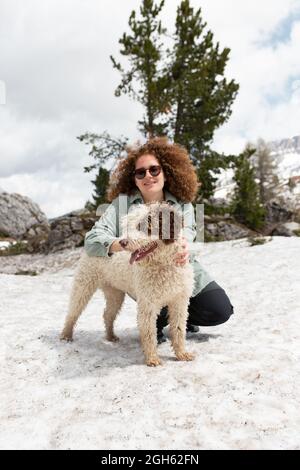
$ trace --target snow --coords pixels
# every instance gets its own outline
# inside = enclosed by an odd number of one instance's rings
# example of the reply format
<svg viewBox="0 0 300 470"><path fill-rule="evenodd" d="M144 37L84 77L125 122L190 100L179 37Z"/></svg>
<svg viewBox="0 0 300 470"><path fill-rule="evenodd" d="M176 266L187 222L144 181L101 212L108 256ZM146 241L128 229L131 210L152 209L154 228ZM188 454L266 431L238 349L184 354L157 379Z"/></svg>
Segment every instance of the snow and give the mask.
<svg viewBox="0 0 300 470"><path fill-rule="evenodd" d="M159 346L159 353L165 363L159 368L149 368L144 364L136 324L136 303L128 297L117 321L116 330L121 342L113 345L105 340L102 316L103 298L101 293L96 294L79 320L73 343L60 342L58 338L66 312L74 265L60 269L59 263L36 276L0 274L1 301L1 329L0 416L1 422L0 449L286 449L299 449L300 407L299 343L300 335L300 238L275 237L265 245L249 246L247 240L203 244L199 258L203 265L225 289L235 309L235 313L227 323L216 327L204 328L188 339L188 349L196 353L196 360L189 363L175 361L169 341Z"/></svg>
<svg viewBox="0 0 300 470"><path fill-rule="evenodd" d="M277 157L279 160L278 171L279 176L280 174L281 179L287 179L292 176L296 176L300 174L300 154L298 153L293 152L289 152L284 154L284 156L281 156Z"/></svg>
<svg viewBox="0 0 300 470"><path fill-rule="evenodd" d="M0 250L3 250L7 248L11 245L11 242L7 241L0 241Z"/></svg>

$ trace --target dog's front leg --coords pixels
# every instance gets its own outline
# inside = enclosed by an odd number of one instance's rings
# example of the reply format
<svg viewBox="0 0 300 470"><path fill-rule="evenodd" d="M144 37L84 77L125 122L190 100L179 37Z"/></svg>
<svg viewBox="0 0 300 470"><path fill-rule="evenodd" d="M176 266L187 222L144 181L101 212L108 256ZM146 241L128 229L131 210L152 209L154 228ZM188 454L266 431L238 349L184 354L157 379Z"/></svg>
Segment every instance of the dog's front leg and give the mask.
<svg viewBox="0 0 300 470"><path fill-rule="evenodd" d="M177 298L176 301L169 304L168 307L169 320L172 346L174 350L177 359L181 361L191 361L196 357L192 354L187 352L185 349L186 323L188 315L188 300L181 300Z"/></svg>
<svg viewBox="0 0 300 470"><path fill-rule="evenodd" d="M138 302L138 310L137 321L140 334L141 342L147 366L151 366L154 367L162 364L162 362L158 356L157 351L157 327L156 329L157 312L148 305L143 302L142 303Z"/></svg>

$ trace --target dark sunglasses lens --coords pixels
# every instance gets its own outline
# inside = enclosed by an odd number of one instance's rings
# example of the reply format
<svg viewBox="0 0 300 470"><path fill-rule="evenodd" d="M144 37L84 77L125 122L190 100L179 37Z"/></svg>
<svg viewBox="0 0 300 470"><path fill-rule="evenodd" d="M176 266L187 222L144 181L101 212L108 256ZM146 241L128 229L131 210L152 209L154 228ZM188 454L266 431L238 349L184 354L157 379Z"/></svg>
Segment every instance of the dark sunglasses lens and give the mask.
<svg viewBox="0 0 300 470"><path fill-rule="evenodd" d="M144 169L138 169L137 171L136 169L134 173L136 178L138 179L142 179L144 178L146 174L146 170Z"/></svg>
<svg viewBox="0 0 300 470"><path fill-rule="evenodd" d="M151 167L150 167L149 171L152 177L153 176L158 176L160 174L161 168L158 166L153 166Z"/></svg>

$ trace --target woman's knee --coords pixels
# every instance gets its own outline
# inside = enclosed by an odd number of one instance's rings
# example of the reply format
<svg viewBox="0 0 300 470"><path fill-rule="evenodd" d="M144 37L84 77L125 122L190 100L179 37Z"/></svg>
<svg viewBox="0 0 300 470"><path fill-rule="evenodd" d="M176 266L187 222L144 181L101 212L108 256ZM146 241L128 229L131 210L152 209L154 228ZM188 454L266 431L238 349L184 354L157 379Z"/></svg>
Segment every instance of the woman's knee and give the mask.
<svg viewBox="0 0 300 470"><path fill-rule="evenodd" d="M216 324L221 324L227 322L231 316L234 312L234 309L229 300L227 304L227 302L220 308L216 311L214 313L215 318L218 323Z"/></svg>
<svg viewBox="0 0 300 470"><path fill-rule="evenodd" d="M189 310L189 318L191 322L200 326L215 326L227 322L234 312L234 309L227 295L222 288L206 292L200 294L191 300Z"/></svg>

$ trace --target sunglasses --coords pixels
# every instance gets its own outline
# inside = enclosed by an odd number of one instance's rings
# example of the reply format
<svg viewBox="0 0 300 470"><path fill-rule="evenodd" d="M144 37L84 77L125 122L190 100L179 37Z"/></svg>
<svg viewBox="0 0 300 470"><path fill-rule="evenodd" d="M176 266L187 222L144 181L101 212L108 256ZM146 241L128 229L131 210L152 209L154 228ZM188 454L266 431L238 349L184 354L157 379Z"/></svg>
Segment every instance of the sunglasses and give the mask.
<svg viewBox="0 0 300 470"><path fill-rule="evenodd" d="M136 169L134 172L134 176L138 179L143 179L146 175L147 170L148 170L151 176L158 176L161 172L161 166L157 165L153 165L148 168L149 169L142 168Z"/></svg>

